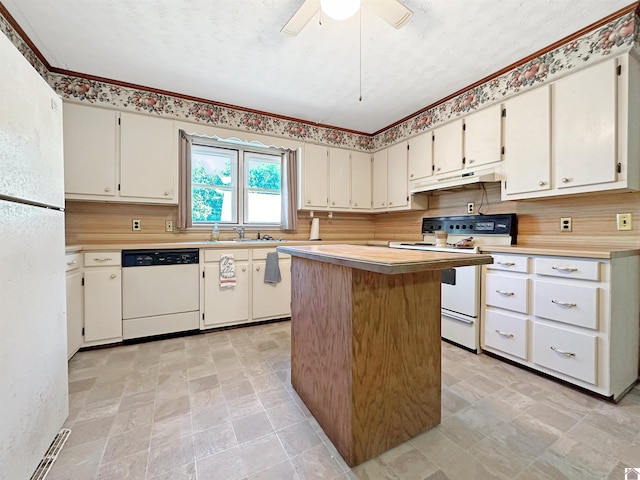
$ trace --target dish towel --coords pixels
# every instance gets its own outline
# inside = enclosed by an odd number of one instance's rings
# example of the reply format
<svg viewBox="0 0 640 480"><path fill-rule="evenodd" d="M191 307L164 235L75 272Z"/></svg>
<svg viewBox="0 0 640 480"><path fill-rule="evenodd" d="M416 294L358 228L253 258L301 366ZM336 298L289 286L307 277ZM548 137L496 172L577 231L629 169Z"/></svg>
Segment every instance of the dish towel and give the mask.
<svg viewBox="0 0 640 480"><path fill-rule="evenodd" d="M281 280L281 275L279 267L279 260L277 252L269 252L266 257L266 261L264 277L264 283L279 283Z"/></svg>
<svg viewBox="0 0 640 480"><path fill-rule="evenodd" d="M225 288L234 287L236 284L236 277L235 262L233 254L220 255L220 287Z"/></svg>

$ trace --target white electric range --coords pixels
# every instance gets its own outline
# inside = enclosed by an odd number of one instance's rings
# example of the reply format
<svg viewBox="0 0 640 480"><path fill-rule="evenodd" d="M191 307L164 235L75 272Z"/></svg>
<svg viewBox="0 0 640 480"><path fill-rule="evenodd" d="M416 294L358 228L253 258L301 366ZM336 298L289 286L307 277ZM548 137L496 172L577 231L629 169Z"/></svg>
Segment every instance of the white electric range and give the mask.
<svg viewBox="0 0 640 480"><path fill-rule="evenodd" d="M495 214L491 215L476 215L423 218L422 223L423 242L390 242L389 247L394 248L460 253L477 254L481 245L511 245L516 243L517 231L517 221L516 214ZM441 313L442 324L441 337L448 342L456 344L476 353L480 352L480 337L482 333L480 309L481 293L481 266L469 266L442 270ZM438 229L448 232L446 247L435 246L435 233Z"/></svg>

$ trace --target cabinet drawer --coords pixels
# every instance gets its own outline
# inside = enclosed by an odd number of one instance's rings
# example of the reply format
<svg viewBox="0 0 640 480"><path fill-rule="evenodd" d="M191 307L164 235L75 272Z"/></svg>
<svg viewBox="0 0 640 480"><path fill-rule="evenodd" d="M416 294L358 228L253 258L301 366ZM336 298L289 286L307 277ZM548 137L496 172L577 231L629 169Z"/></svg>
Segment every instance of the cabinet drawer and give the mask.
<svg viewBox="0 0 640 480"><path fill-rule="evenodd" d="M591 286L573 285L536 280L534 284L534 315L552 320L597 330L598 324L598 306L599 288Z"/></svg>
<svg viewBox="0 0 640 480"><path fill-rule="evenodd" d="M528 320L499 312L489 310L485 310L485 324L484 333L485 345L526 360L527 360L527 352Z"/></svg>
<svg viewBox="0 0 640 480"><path fill-rule="evenodd" d="M72 254L65 254L65 269L67 272L78 269L81 265L82 259L82 255L79 253Z"/></svg>
<svg viewBox="0 0 640 480"><path fill-rule="evenodd" d="M274 252L277 250L274 248L260 248L258 249L253 249L252 254L253 260L266 260L267 253ZM284 253L278 252L278 256L279 260L288 259L290 258L290 255Z"/></svg>
<svg viewBox="0 0 640 480"><path fill-rule="evenodd" d="M560 258L537 258L535 261L535 273L539 275L543 275L566 278L573 278L577 279L599 281L600 277L600 262L580 259Z"/></svg>
<svg viewBox="0 0 640 480"><path fill-rule="evenodd" d="M592 384L596 384L597 344L597 336L575 332L543 324L534 323L533 356L534 363Z"/></svg>
<svg viewBox="0 0 640 480"><path fill-rule="evenodd" d="M529 279L525 278L495 274L487 274L485 283L486 289L486 304L497 307L524 313L528 313L529 309L528 294Z"/></svg>
<svg viewBox="0 0 640 480"><path fill-rule="evenodd" d="M524 256L491 254L495 263L487 265L487 269L510 271L524 273L529 273L529 257Z"/></svg>
<svg viewBox="0 0 640 480"><path fill-rule="evenodd" d="M117 266L121 265L121 251L96 251L94 252L88 252L84 253L84 267L95 266Z"/></svg>
<svg viewBox="0 0 640 480"><path fill-rule="evenodd" d="M213 249L204 250L204 262L219 262L222 255L234 255L234 260L238 261L249 260L249 249L237 249L233 250Z"/></svg>

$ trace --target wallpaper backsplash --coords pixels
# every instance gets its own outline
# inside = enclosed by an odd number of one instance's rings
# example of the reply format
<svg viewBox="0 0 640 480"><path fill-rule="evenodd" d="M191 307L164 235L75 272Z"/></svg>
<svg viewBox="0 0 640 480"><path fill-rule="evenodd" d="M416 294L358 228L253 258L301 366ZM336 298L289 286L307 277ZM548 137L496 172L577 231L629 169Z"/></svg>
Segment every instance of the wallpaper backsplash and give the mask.
<svg viewBox="0 0 640 480"><path fill-rule="evenodd" d="M453 118L501 101L523 90L546 82L555 80L571 71L599 61L611 55L619 55L639 46L638 22L635 13L628 13L609 23L482 84L382 132L376 136L362 135L248 111L220 106L213 103L198 102L156 92L151 89L139 90L111 83L50 72L2 15L0 15L0 28L34 67L49 83L62 98L100 106L143 113L237 130L287 138L345 148L367 151L375 151L435 127Z"/></svg>

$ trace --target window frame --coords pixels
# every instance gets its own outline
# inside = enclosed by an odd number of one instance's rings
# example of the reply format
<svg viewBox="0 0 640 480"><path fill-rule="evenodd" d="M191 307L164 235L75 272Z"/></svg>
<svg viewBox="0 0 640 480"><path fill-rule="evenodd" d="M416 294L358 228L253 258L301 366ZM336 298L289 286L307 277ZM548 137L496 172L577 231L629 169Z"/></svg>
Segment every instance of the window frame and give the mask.
<svg viewBox="0 0 640 480"><path fill-rule="evenodd" d="M210 148L235 152L235 169L232 161L232 177L235 177L235 184L231 187L210 186L203 185L207 188L218 188L225 189L232 188L232 203L234 222L217 221L203 222L193 220L193 204L191 206L192 226L196 228L210 228L216 223L222 227L245 226L251 228L281 228L282 218L277 222L268 223L264 222L247 222L248 214L248 191L264 191L271 192L275 190L249 189L248 184L248 174L249 170L246 165L248 161L246 154L265 157L273 157L272 163L277 163L280 168L280 187L279 191L282 205L282 156L285 149L274 147L259 147L231 139L224 141L207 138L193 137L191 148L192 156L194 148ZM192 180L193 170L192 164L189 178L191 199L193 203L193 183Z"/></svg>

